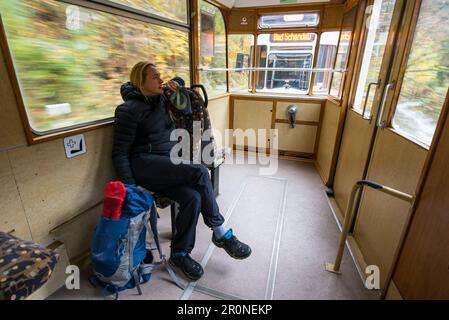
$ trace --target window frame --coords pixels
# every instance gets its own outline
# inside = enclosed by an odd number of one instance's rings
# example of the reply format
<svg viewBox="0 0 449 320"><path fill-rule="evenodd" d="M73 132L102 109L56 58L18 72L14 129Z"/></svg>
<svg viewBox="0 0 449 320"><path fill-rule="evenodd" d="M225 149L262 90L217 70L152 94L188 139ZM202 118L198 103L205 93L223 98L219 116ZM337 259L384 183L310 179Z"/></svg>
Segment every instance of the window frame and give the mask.
<svg viewBox="0 0 449 320"><path fill-rule="evenodd" d="M340 50L341 39L343 31L351 31L350 39L348 41L348 47L346 59L345 64L345 69L346 71L342 73L342 77L340 83L338 96L333 95L331 94L332 84L334 77L334 71L333 73L330 82L328 98L336 102L341 105L343 99L344 91L346 88L346 81L348 72L347 71L349 66L350 58L354 44L354 35L356 30L357 24L357 17L359 10L359 6L355 6L344 12L341 22L339 31L340 31L335 60L333 68L335 70L339 48ZM345 26L344 25L344 21L345 15L350 13L353 10L355 10L354 23L351 30L344 30Z"/></svg>
<svg viewBox="0 0 449 320"><path fill-rule="evenodd" d="M24 129L28 145L36 144L86 132L110 126L114 123L114 116L102 119L84 122L82 123L42 132L36 130L31 126L30 119L28 115L29 111L26 108L14 62L2 18L0 14L0 48L4 57L19 111L20 118ZM190 81L193 85L194 61L193 63L192 34L192 1L188 1L187 10L187 18L188 24L183 24L175 20L168 19L143 11L105 0L90 0L86 1L72 0L64 0L60 2L76 5L88 9L102 12L150 24L164 27L188 33Z"/></svg>
<svg viewBox="0 0 449 320"><path fill-rule="evenodd" d="M209 100L214 100L226 96L230 94L229 87L229 71L227 70L229 67L229 61L228 52L229 48L228 43L228 28L226 16L223 11L222 7L211 1L207 0L193 0L189 2L195 7L191 7L191 12L197 12L193 18L194 20L193 25L196 25L192 28L191 37L197 38L192 42L191 40L192 50L196 50L193 55L197 60L195 61L191 70L193 74L192 79L192 83L199 83L201 68L200 60L201 44L200 39L201 35L200 24L200 18L201 14L200 1L203 1L216 8L220 13L224 23L225 37L225 79L226 91L218 94L209 96ZM194 47L195 43L194 41L196 41L197 48ZM192 31L196 29L196 33Z"/></svg>
<svg viewBox="0 0 449 320"><path fill-rule="evenodd" d="M276 31L288 29L292 30L292 29L296 30L311 29L320 29L322 24L322 14L323 16L322 10L307 10L302 10L293 11L275 12L269 12L259 13L257 16L256 28L264 33L268 30L274 30ZM263 16L284 15L293 15L296 14L318 14L318 25L304 26L282 27L261 27L260 22Z"/></svg>
<svg viewBox="0 0 449 320"><path fill-rule="evenodd" d="M363 115L363 106L361 109L355 108L355 101L357 93L358 83L359 85L361 71L363 63L363 54L365 50L367 43L366 43L369 32L369 28L361 28L360 38L357 41L358 45L357 46L356 59L354 67L353 77L350 86L348 105L350 110L361 116ZM368 17L372 17L366 14L366 9L371 5L373 5L375 0L368 0L362 8L363 12L362 25L366 25ZM364 120L370 120L372 116L371 109L369 112L365 112L365 117L368 117ZM373 85L372 92L374 93L379 86ZM393 15L390 27L390 32L394 22L394 17ZM366 95L366 92L363 93Z"/></svg>
<svg viewBox="0 0 449 320"><path fill-rule="evenodd" d="M393 127L393 121L396 111L403 85L406 71L413 46L413 42L416 33L423 0L417 0L414 5L412 17L410 24L403 39L404 43L404 49L400 58L400 65L396 83L390 105L390 109L386 118L386 128L394 133L423 148L428 151L435 140L435 137L441 125L443 108L449 96L449 88L447 93L436 125L434 134L430 145L424 142L419 140L415 137Z"/></svg>
<svg viewBox="0 0 449 320"><path fill-rule="evenodd" d="M258 36L265 34L269 34L289 32L300 33L308 33L315 34L316 38L315 47L313 54L312 64L311 66L313 70L317 62L317 54L322 33L327 31L323 31L320 29L316 29L310 30L310 28L299 29L293 29L271 29L264 31L259 30L254 36L254 46L252 56L256 58L252 60L251 68L255 68L256 64L257 56L256 52L258 44ZM265 72L265 77L267 77L269 71L251 71L251 79L250 83L252 84L251 93L254 94L260 93L265 94L267 93L263 91L257 91L256 85L255 81L259 79L259 74ZM309 90L308 88L307 93L291 93L299 97L304 96L312 96L313 84L315 77L315 72L311 72ZM267 51L267 65L268 63L268 49ZM274 94L280 94L275 92L274 92ZM321 97L325 96L324 93Z"/></svg>
<svg viewBox="0 0 449 320"><path fill-rule="evenodd" d="M313 68L317 68L321 45L321 38L324 33L338 32L338 40L337 45L335 48L335 52L334 61L332 64L332 68L334 68L337 56L339 42L340 36L340 31L336 29L328 29L326 30L321 30L319 33L319 38L317 42L316 52L315 53L316 57ZM314 94L313 88L315 84L316 71L312 73L313 81L310 92L309 93L310 96L317 96L322 97L329 96L333 74L333 72L331 73L329 81L329 87L327 91L327 92L320 93Z"/></svg>
<svg viewBox="0 0 449 320"><path fill-rule="evenodd" d="M185 0L187 5L186 7L187 9L186 24L179 21L164 17L160 15L154 14L147 11L141 10L133 7L107 0L87 0L90 2L96 3L110 7L115 8L119 10L128 11L139 15L140 16L145 16L152 19L170 23L172 25L177 25L181 27L190 27L189 10L189 1ZM71 3L74 2L80 2L75 0L63 0L63 2Z"/></svg>
<svg viewBox="0 0 449 320"><path fill-rule="evenodd" d="M253 32L236 32L232 33L226 32L226 42L227 48L226 53L227 69L230 62L232 66L233 64L229 59L230 52L229 51L229 36L235 35L240 36L251 36L252 38L252 44L250 47L250 49L248 60L248 66L249 68L253 67L253 61L254 59L252 55L253 54L253 50L251 48L254 47L255 43L255 36ZM227 95L238 92L239 91L235 91L231 90L230 80L231 78L230 72L234 72L229 70L225 73L227 73L227 79L228 77L227 85L228 83L228 88ZM248 71L248 81L251 85L251 77L252 71ZM246 93L247 92L251 92L251 87L249 84Z"/></svg>

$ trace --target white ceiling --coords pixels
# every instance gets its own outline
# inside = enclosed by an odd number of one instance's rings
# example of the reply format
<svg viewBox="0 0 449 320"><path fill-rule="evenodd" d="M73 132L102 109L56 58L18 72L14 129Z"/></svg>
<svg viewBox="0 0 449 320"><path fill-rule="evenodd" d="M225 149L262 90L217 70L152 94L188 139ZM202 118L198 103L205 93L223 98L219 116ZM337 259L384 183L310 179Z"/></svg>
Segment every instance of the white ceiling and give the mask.
<svg viewBox="0 0 449 320"><path fill-rule="evenodd" d="M230 8L235 7L248 7L261 6L280 5L280 0L217 0L217 1ZM300 4L303 3L327 2L331 1L329 0L296 0L296 3Z"/></svg>

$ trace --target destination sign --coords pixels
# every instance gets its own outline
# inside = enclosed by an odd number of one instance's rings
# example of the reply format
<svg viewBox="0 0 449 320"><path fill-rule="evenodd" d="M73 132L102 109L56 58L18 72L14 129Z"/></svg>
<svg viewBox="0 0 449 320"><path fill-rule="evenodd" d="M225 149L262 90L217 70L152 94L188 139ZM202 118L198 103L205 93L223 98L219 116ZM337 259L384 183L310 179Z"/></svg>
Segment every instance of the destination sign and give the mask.
<svg viewBox="0 0 449 320"><path fill-rule="evenodd" d="M315 40L315 34L313 33L299 33L289 32L285 32L283 33L274 33L270 35L270 41L273 42L310 42Z"/></svg>

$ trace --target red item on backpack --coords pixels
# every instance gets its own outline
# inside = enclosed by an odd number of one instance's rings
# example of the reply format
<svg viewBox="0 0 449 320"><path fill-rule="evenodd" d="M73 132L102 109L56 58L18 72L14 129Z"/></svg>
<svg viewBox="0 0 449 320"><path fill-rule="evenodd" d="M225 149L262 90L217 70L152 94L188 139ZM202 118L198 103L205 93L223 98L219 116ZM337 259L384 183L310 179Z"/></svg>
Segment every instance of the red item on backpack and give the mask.
<svg viewBox="0 0 449 320"><path fill-rule="evenodd" d="M105 217L111 219L120 219L122 207L126 196L126 187L122 182L118 181L114 181L106 184L104 194L104 198L102 214Z"/></svg>

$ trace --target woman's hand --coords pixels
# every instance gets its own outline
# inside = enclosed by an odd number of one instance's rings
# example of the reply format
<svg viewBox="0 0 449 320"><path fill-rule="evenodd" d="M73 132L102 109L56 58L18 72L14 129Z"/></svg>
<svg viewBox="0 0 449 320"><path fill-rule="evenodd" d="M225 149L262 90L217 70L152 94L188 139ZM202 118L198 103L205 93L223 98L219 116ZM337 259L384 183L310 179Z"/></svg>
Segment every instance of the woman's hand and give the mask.
<svg viewBox="0 0 449 320"><path fill-rule="evenodd" d="M178 82L171 80L167 82L164 85L170 90L174 92L176 91L179 86Z"/></svg>

